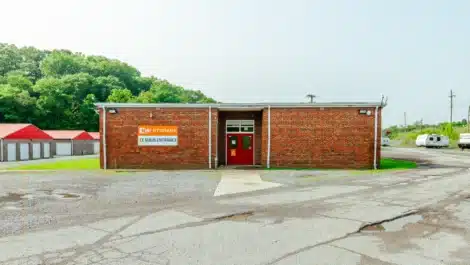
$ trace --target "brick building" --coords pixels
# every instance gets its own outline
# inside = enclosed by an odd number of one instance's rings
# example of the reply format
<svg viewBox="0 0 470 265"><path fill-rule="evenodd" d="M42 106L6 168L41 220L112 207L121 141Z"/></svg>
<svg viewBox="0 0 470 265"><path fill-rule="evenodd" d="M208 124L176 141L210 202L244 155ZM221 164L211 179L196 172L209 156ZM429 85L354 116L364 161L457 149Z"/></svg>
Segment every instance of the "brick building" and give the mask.
<svg viewBox="0 0 470 265"><path fill-rule="evenodd" d="M259 165L264 167L353 168L370 168L379 167L380 162L381 124L381 110L385 106L385 102L352 102L348 103L294 103L218 104L144 104L122 103L97 103L100 114L100 159L102 168L151 168L156 169L177 168L214 168L224 165Z"/></svg>

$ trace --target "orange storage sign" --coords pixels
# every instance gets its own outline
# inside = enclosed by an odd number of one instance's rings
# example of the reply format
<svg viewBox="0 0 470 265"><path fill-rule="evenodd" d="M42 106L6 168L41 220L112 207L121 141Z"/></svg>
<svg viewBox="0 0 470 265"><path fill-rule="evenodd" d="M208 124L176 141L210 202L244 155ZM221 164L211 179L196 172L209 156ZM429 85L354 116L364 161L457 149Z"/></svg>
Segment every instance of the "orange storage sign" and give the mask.
<svg viewBox="0 0 470 265"><path fill-rule="evenodd" d="M178 146L178 126L155 126L143 125L138 127L138 146Z"/></svg>
<svg viewBox="0 0 470 265"><path fill-rule="evenodd" d="M139 126L138 133L139 136L177 136L178 132L178 127L176 126L148 126L142 125L144 126Z"/></svg>

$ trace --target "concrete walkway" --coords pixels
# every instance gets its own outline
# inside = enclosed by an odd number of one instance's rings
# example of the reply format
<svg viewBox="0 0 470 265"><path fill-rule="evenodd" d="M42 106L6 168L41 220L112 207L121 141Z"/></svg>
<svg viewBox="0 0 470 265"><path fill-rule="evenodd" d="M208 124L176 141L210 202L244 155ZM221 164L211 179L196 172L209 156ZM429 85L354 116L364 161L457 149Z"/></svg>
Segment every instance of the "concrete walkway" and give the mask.
<svg viewBox="0 0 470 265"><path fill-rule="evenodd" d="M272 188L282 186L278 183L268 182L261 179L260 175L257 171L243 170L222 170L221 173L221 179L214 193L214 196L219 196L223 195L240 193L260 190Z"/></svg>

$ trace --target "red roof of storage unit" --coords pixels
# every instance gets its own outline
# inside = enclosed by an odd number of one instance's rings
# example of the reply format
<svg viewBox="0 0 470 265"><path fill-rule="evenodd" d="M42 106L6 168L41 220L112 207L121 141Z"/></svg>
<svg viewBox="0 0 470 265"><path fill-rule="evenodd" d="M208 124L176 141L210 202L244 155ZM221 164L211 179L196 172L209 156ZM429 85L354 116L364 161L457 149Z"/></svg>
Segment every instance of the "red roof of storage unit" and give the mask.
<svg viewBox="0 0 470 265"><path fill-rule="evenodd" d="M45 130L44 132L48 134L54 139L59 140L57 139L74 140L93 140L93 138L90 134L83 130Z"/></svg>
<svg viewBox="0 0 470 265"><path fill-rule="evenodd" d="M37 127L31 124L0 124L0 139L27 139L46 140L50 140L53 138Z"/></svg>
<svg viewBox="0 0 470 265"><path fill-rule="evenodd" d="M100 133L98 132L89 132L89 134L94 138L92 139L99 140L100 138Z"/></svg>

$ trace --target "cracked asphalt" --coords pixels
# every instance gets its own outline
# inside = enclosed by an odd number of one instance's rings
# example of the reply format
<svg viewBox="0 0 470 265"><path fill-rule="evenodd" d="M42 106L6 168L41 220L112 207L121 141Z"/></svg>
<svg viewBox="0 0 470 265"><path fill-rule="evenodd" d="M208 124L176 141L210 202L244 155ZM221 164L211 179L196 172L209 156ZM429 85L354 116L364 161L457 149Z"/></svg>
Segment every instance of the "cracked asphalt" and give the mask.
<svg viewBox="0 0 470 265"><path fill-rule="evenodd" d="M244 265L343 264L467 264L470 260L470 158L467 153L385 148L384 156L415 158L439 165L410 171L382 172L377 174L342 171L196 171L98 172L0 172L0 264L76 264L165 264Z"/></svg>

